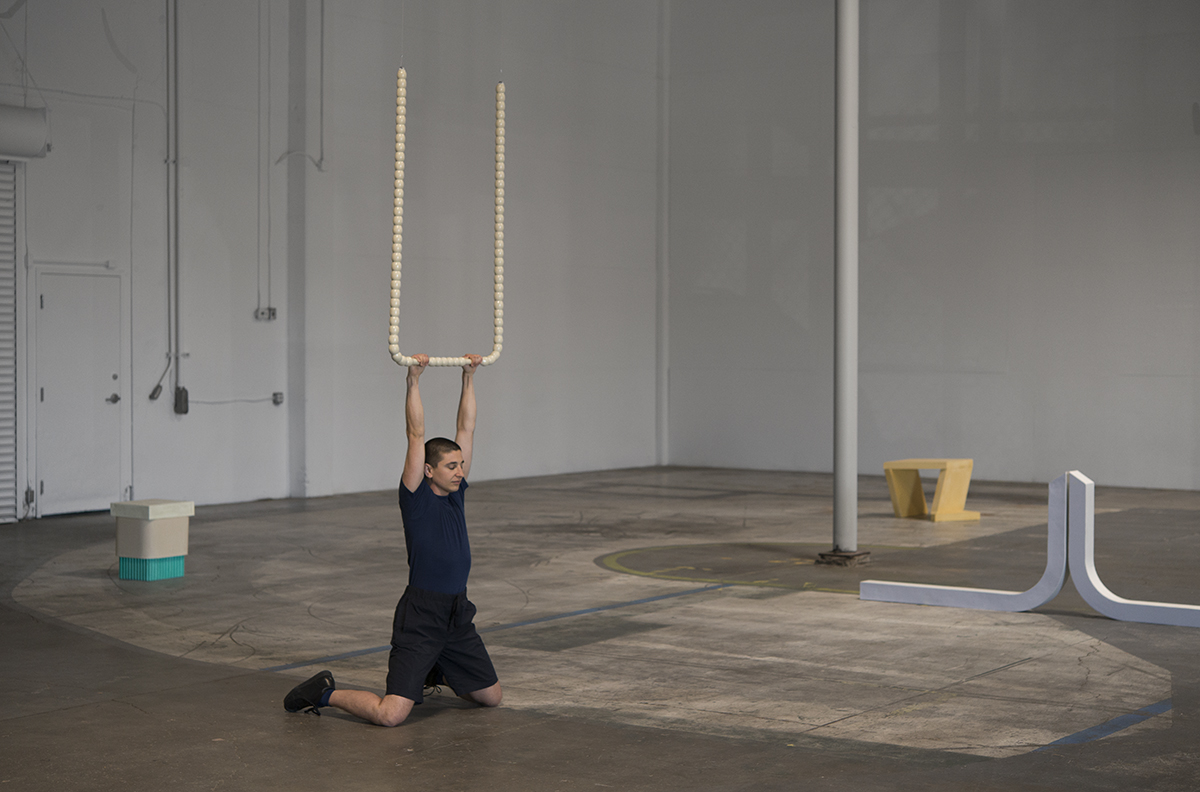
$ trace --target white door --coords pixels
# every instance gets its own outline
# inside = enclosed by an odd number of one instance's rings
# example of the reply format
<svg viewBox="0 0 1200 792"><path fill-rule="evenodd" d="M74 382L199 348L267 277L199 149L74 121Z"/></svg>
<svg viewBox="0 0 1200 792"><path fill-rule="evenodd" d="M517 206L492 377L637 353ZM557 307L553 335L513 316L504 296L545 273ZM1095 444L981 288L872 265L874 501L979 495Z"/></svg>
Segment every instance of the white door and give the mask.
<svg viewBox="0 0 1200 792"><path fill-rule="evenodd" d="M39 510L42 515L107 509L112 502L122 500L122 464L121 343L122 319L121 278L113 274L37 273L36 331L36 458Z"/></svg>

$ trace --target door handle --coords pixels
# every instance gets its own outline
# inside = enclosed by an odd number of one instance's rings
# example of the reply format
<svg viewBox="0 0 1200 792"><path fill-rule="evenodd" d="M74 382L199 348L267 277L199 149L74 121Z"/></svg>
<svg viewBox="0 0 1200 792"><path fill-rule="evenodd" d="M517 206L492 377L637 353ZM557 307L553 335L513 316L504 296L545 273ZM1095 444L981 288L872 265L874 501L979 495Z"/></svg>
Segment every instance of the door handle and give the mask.
<svg viewBox="0 0 1200 792"><path fill-rule="evenodd" d="M106 403L114 404L120 401L120 397L119 394L114 393L104 401L108 402Z"/></svg>

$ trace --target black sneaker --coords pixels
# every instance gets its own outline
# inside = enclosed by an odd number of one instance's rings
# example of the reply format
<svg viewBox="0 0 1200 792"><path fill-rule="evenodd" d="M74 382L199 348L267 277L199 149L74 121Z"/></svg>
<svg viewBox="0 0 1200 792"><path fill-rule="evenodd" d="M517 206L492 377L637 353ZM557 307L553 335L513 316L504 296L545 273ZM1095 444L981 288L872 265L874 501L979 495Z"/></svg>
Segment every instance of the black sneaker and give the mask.
<svg viewBox="0 0 1200 792"><path fill-rule="evenodd" d="M319 709L324 692L328 689L337 689L330 671L324 670L296 686L288 693L284 700L284 707L288 712L311 711L320 716Z"/></svg>
<svg viewBox="0 0 1200 792"><path fill-rule="evenodd" d="M435 664L428 673L423 684L423 695L432 695L440 693L441 685L447 684L445 678L439 665Z"/></svg>

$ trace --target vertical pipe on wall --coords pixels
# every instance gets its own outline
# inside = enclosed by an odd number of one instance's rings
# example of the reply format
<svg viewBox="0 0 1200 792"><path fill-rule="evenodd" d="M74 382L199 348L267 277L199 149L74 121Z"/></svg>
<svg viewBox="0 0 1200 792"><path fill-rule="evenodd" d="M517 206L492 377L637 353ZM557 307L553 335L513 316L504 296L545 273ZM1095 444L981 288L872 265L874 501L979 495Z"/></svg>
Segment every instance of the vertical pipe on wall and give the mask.
<svg viewBox="0 0 1200 792"><path fill-rule="evenodd" d="M287 208L286 232L287 255L287 352L289 493L293 497L305 497L307 493L306 328L306 156L293 156L286 158ZM307 151L307 0L289 0L289 9L287 151L294 153Z"/></svg>
<svg viewBox="0 0 1200 792"><path fill-rule="evenodd" d="M836 223L835 240L836 258L835 313L834 526L834 554L857 554L858 319L859 91L859 0L838 0L836 31L837 73L836 104Z"/></svg>
<svg viewBox="0 0 1200 792"><path fill-rule="evenodd" d="M178 0L167 0L167 50L168 132L167 136L168 194L168 250L173 291L171 298L173 313L173 344L170 351L171 362L174 366L174 411L178 414L188 413L187 392L182 383L181 368L182 351L181 330L181 282L179 212L179 87L178 64Z"/></svg>

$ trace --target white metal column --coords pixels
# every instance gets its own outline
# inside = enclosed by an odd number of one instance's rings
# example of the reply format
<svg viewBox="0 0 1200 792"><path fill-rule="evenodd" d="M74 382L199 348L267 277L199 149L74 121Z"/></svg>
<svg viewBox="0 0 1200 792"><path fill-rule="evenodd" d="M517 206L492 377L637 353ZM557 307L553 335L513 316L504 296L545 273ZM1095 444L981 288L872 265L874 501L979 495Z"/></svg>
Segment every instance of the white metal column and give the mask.
<svg viewBox="0 0 1200 792"><path fill-rule="evenodd" d="M833 553L822 554L823 562L844 564L861 562L865 555L857 548L858 342L859 127L859 0L837 0L836 172L835 381L834 408L834 520Z"/></svg>

